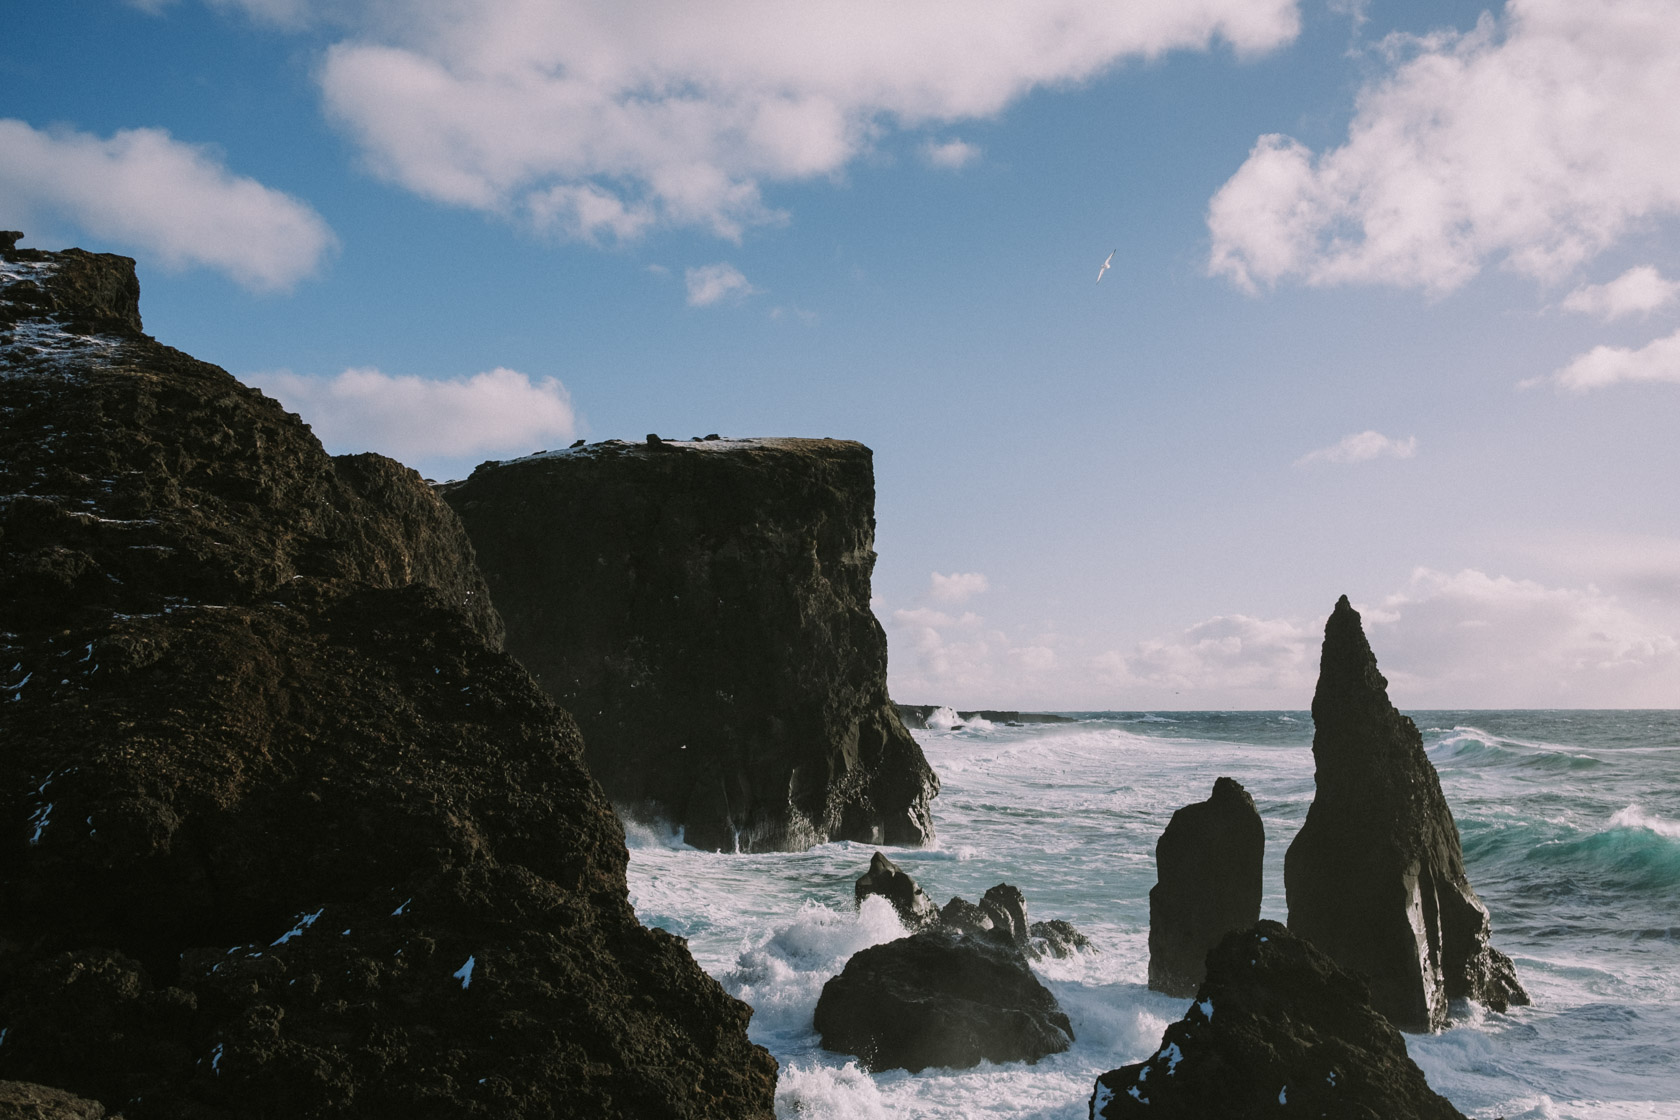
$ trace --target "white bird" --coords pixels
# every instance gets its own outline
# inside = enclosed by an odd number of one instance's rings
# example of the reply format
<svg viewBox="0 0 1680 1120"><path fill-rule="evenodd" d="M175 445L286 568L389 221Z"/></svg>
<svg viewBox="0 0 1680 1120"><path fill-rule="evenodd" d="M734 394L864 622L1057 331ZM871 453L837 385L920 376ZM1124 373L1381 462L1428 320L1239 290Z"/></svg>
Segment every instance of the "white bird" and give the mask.
<svg viewBox="0 0 1680 1120"><path fill-rule="evenodd" d="M1110 253L1101 266L1098 274L1097 281L1099 284L1103 276L1111 267L1112 261L1117 249Z"/></svg>

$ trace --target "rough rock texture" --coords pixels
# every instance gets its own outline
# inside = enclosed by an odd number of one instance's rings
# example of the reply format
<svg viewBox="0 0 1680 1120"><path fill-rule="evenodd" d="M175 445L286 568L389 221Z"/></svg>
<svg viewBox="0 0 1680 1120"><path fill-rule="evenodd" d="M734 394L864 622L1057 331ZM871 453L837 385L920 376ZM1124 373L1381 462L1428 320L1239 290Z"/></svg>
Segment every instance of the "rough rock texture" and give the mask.
<svg viewBox="0 0 1680 1120"><path fill-rule="evenodd" d="M1025 948L1030 937L1025 898L1019 889L1008 884L1000 883L986 891L978 907L991 919L992 928L1018 947Z"/></svg>
<svg viewBox="0 0 1680 1120"><path fill-rule="evenodd" d="M1041 1057L1067 1049L1073 1038L1072 1026L1051 993L1035 978L1018 948L994 935L967 936L947 929L933 929L854 953L840 975L826 982L816 1010L815 1023L825 1049L858 1056L869 1070L904 1068L914 1072L929 1067L968 1068L983 1060L1036 1062Z"/></svg>
<svg viewBox="0 0 1680 1120"><path fill-rule="evenodd" d="M111 1114L99 1103L45 1086L25 1082L0 1081L0 1120L121 1120ZM4 240L4 234L0 232L0 245Z"/></svg>
<svg viewBox="0 0 1680 1120"><path fill-rule="evenodd" d="M873 854L869 870L855 882L855 899L860 905L867 896L880 895L890 902L907 928L914 930L938 921L939 909L911 877L879 851Z"/></svg>
<svg viewBox="0 0 1680 1120"><path fill-rule="evenodd" d="M1303 826L1286 854L1285 877L1291 929L1367 980L1375 1006L1404 1031L1430 1031L1446 1025L1449 1000L1469 998L1499 1010L1529 1001L1508 958L1490 945L1489 914L1467 881L1458 831L1415 724L1394 709L1356 611L1343 596L1326 624L1320 675L1313 702L1316 794Z"/></svg>
<svg viewBox="0 0 1680 1120"><path fill-rule="evenodd" d="M574 713L584 734L588 764L615 803L682 825L688 843L716 850L799 850L826 839L916 845L934 835L928 807L938 781L886 696L886 639L869 606L874 518L871 452L858 443L824 439L707 440L632 444L615 441L478 467L469 479L441 490L467 527L508 632L508 647L557 701Z"/></svg>
<svg viewBox="0 0 1680 1120"><path fill-rule="evenodd" d="M1461 1113L1429 1087L1422 1072L1409 1058L1403 1037L1371 1006L1365 986L1315 948L1274 921L1262 921L1250 929L1229 933L1209 955L1207 974L1184 1018L1166 1028L1159 1051L1146 1060L1099 1076L1089 1108L1093 1120L1139 1117L1194 1120L1210 1118L1331 1117L1340 1120L1463 1120Z"/></svg>
<svg viewBox="0 0 1680 1120"><path fill-rule="evenodd" d="M1261 906L1264 844L1264 825L1250 795L1233 778L1219 777L1208 800L1177 809L1156 845L1158 883L1150 890L1149 987L1175 996L1191 996L1204 977L1206 953L1229 931L1248 927L1258 920Z"/></svg>
<svg viewBox="0 0 1680 1120"><path fill-rule="evenodd" d="M13 250L0 255L0 1031L0 1076L64 1088L137 1120L351 1117L770 1117L776 1064L744 1034L750 1011L697 968L679 938L640 927L627 900L622 828L585 766L576 726L497 645L501 631L457 520L412 471L373 455L329 459L298 418L216 369L140 335L132 261L117 257Z"/></svg>
<svg viewBox="0 0 1680 1120"><path fill-rule="evenodd" d="M1064 959L1083 951L1091 951L1095 948L1089 938L1070 923L1061 919L1033 922L1029 929L1030 938L1027 953L1037 959L1047 955Z"/></svg>

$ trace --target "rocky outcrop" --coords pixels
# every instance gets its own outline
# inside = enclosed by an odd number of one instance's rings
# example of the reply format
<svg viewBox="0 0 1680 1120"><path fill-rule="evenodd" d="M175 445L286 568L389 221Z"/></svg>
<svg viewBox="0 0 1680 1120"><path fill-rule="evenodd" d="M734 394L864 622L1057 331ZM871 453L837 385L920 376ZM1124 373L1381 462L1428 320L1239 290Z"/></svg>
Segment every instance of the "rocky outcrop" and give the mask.
<svg viewBox="0 0 1680 1120"><path fill-rule="evenodd" d="M1097 1079L1090 1105L1091 1120L1120 1120L1127 1117L1194 1120L1216 1117L1328 1117L1394 1120L1463 1120L1462 1114L1429 1087L1421 1070L1409 1058L1402 1035L1370 1004L1365 986L1314 947L1275 922L1262 921L1250 929L1228 934L1209 955L1206 976L1184 1018L1166 1028L1159 1050L1146 1060L1105 1073Z"/></svg>
<svg viewBox="0 0 1680 1120"><path fill-rule="evenodd" d="M485 466L441 491L466 525L508 631L508 647L557 701L577 715L590 767L615 803L680 824L691 845L724 850L800 849L831 839L918 846L934 835L927 805L939 783L886 697L886 639L869 606L874 518L871 452L860 444L826 439L607 442Z"/></svg>
<svg viewBox="0 0 1680 1120"><path fill-rule="evenodd" d="M118 256L0 252L0 870L0 1076L74 1092L132 1120L383 1117L770 1117L776 1063L745 1037L749 1010L696 967L680 939L639 925L627 899L622 828L585 766L576 725L499 646L500 626L457 520L412 471L376 456L329 458L299 419L221 371L141 335L132 262Z"/></svg>
<svg viewBox="0 0 1680 1120"><path fill-rule="evenodd" d="M860 905L867 896L880 895L891 903L907 929L915 930L938 921L939 909L918 885L915 880L880 852L873 854L869 870L856 881L854 891L856 900Z"/></svg>
<svg viewBox="0 0 1680 1120"><path fill-rule="evenodd" d="M0 1081L0 1120L106 1120L112 1115L99 1103L48 1087L25 1082ZM0 234L0 244L3 244L4 234Z"/></svg>
<svg viewBox="0 0 1680 1120"><path fill-rule="evenodd" d="M1251 796L1233 778L1219 777L1208 800L1178 809L1156 845L1158 883L1150 891L1149 988L1177 996L1191 996L1204 977L1206 953L1229 931L1250 927L1260 916L1265 828Z"/></svg>
<svg viewBox="0 0 1680 1120"><path fill-rule="evenodd" d="M940 927L854 953L840 975L826 982L816 1010L815 1023L825 1049L855 1055L871 1070L902 1068L915 1072L928 1067L969 1068L981 1062L1033 1061L1068 1048L1073 1038L1072 1026L1052 995L1033 975L1020 951L1003 938L989 935L969 936Z"/></svg>
<svg viewBox="0 0 1680 1120"><path fill-rule="evenodd" d="M1394 709L1356 611L1343 596L1326 624L1318 685L1312 704L1317 791L1303 826L1287 852L1285 872L1290 928L1368 981L1374 1005L1402 1030L1429 1031L1445 1026L1449 999L1474 999L1498 1010L1529 1001L1508 958L1490 945L1490 916L1467 880L1457 828L1414 722Z"/></svg>
<svg viewBox="0 0 1680 1120"><path fill-rule="evenodd" d="M1036 958L1047 956L1063 959L1071 957L1080 952L1092 951L1094 947L1090 939L1070 923L1061 919L1033 922L1029 929L1028 954Z"/></svg>

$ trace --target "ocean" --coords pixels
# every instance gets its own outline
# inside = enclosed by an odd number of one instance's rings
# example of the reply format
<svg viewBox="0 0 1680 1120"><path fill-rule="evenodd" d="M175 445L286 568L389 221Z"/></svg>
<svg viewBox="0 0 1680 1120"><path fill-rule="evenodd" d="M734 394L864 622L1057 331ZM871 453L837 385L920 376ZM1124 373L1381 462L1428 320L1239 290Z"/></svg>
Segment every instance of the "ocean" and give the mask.
<svg viewBox="0 0 1680 1120"><path fill-rule="evenodd" d="M1034 965L1072 1020L1077 1039L1070 1051L1028 1064L983 1065L973 1070L869 1073L820 1047L811 1019L822 986L857 949L904 935L889 905L875 898L856 908L852 888L875 848L842 841L805 852L739 855L696 851L660 827L628 823L631 897L643 922L684 936L700 965L755 1010L749 1034L779 1060L778 1117L1084 1119L1095 1075L1148 1055L1188 1003L1147 990L1148 891L1155 881L1154 844L1175 809L1208 796L1216 776L1233 776L1250 791L1267 827L1263 917L1287 920L1282 859L1313 798L1312 723L1308 712L1072 713L1078 722L1011 726L984 723L914 733L944 784L933 806L938 842L927 849L883 848L941 905L956 893L973 901L999 881L1021 887L1032 919L1069 919L1095 942L1095 952ZM1461 832L1470 881L1492 914L1494 944L1512 957L1534 1004L1502 1015L1460 1004L1443 1033L1405 1038L1431 1085L1470 1117L1574 1120L1680 1116L1680 711L1412 711Z"/></svg>

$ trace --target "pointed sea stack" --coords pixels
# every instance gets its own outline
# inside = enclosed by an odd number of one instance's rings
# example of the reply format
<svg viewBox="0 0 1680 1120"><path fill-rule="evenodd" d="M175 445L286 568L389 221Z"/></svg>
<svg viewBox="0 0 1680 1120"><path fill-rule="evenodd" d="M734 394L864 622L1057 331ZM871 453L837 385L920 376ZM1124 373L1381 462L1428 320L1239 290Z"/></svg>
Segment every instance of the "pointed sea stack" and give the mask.
<svg viewBox="0 0 1680 1120"><path fill-rule="evenodd" d="M580 723L590 768L617 804L680 824L690 845L728 851L799 850L829 839L918 846L934 836L928 805L938 781L887 696L885 635L869 607L874 532L872 452L859 443L827 439L707 439L640 444L611 441L482 466L441 492L465 525L507 630L508 648Z"/></svg>
<svg viewBox="0 0 1680 1120"><path fill-rule="evenodd" d="M1233 778L1219 777L1208 800L1176 810L1156 847L1158 883L1150 892L1149 988L1176 996L1191 996L1204 977L1206 955L1228 931L1250 927L1258 920L1261 904L1264 827L1251 796Z"/></svg>
<svg viewBox="0 0 1680 1120"><path fill-rule="evenodd" d="M1303 826L1286 854L1285 874L1290 929L1369 982L1373 1004L1400 1029L1422 1033L1445 1026L1448 1000L1468 997L1497 1010L1529 1001L1508 958L1490 945L1489 914L1467 881L1458 830L1414 722L1394 709L1356 612L1344 595L1327 622L1318 683L1312 706L1317 791Z"/></svg>

